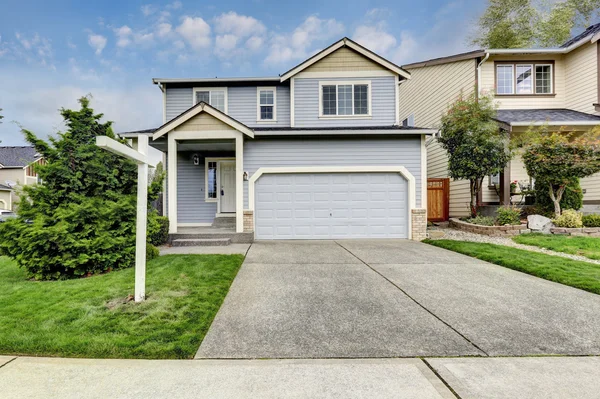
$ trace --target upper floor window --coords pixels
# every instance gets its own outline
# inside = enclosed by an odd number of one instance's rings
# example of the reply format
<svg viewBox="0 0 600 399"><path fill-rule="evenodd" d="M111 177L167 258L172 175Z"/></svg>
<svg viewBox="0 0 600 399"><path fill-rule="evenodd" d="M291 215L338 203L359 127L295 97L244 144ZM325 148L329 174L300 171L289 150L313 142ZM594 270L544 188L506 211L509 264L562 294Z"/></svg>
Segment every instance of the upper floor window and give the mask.
<svg viewBox="0 0 600 399"><path fill-rule="evenodd" d="M319 117L367 117L371 115L371 85L370 81L356 81L354 82L320 82L320 108Z"/></svg>
<svg viewBox="0 0 600 399"><path fill-rule="evenodd" d="M513 95L511 94L524 95L553 94L553 63L503 63L496 64L496 94L501 95Z"/></svg>
<svg viewBox="0 0 600 399"><path fill-rule="evenodd" d="M194 105L202 101L209 104L215 108L227 114L227 88L193 88L194 100Z"/></svg>
<svg viewBox="0 0 600 399"><path fill-rule="evenodd" d="M272 122L276 121L276 87L257 87L257 121L263 121Z"/></svg>

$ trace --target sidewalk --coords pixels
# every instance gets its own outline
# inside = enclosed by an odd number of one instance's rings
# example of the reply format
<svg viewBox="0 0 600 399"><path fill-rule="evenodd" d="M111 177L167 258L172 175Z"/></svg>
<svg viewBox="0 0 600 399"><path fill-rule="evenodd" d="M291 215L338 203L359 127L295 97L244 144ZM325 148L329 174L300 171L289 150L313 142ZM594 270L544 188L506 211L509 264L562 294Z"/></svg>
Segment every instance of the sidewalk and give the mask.
<svg viewBox="0 0 600 399"><path fill-rule="evenodd" d="M0 390L2 398L196 398L200 397L221 398L355 398L362 397L393 398L426 398L436 399L455 398L453 391L461 398L600 398L600 357L478 358L386 359L312 360L113 360L10 357L0 357Z"/></svg>

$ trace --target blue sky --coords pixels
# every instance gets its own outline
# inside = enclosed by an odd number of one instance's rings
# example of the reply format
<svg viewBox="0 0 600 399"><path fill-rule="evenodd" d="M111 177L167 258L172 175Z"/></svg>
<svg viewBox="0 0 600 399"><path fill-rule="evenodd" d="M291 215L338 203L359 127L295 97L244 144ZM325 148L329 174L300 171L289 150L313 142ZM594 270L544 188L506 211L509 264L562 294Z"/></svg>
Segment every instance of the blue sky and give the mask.
<svg viewBox="0 0 600 399"><path fill-rule="evenodd" d="M255 0L200 2L174 1L42 1L23 0L4 3L0 16L0 107L5 118L0 126L1 145L24 145L24 140L15 121L43 137L64 128L57 109L77 107L76 99L91 93L93 107L115 123L114 128L117 132L158 126L162 120L161 93L151 82L152 77L272 76L283 72L312 54L344 36L351 37L374 51L400 64L469 50L468 40L473 24L486 5L482 0L461 0L446 2L437 0L355 1L305 1L294 2Z"/></svg>

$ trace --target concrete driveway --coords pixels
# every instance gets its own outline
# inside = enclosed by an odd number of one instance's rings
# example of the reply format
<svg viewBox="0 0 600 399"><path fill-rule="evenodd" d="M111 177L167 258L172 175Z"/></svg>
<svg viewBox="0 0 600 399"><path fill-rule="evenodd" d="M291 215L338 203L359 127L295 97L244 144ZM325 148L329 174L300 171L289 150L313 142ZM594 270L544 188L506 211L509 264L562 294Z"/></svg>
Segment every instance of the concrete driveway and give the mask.
<svg viewBox="0 0 600 399"><path fill-rule="evenodd" d="M245 261L197 354L196 358L329 358L528 355L551 354L600 355L600 296L530 276L425 244L403 240L354 240L350 241L308 241L258 242L252 245Z"/></svg>

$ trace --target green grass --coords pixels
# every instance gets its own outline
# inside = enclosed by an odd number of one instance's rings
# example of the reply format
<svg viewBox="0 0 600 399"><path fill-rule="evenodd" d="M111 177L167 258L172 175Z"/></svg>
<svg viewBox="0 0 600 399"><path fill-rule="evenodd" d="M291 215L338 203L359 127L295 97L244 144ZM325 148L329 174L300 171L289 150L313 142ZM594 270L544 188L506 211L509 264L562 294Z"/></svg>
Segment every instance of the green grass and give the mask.
<svg viewBox="0 0 600 399"><path fill-rule="evenodd" d="M528 234L516 236L512 239L517 243L534 246L564 253L584 256L591 259L600 260L600 238L580 236L568 236L541 234L538 233L534 234Z"/></svg>
<svg viewBox="0 0 600 399"><path fill-rule="evenodd" d="M221 304L243 260L242 255L168 255L148 262L146 284L147 300L139 304L124 301L129 294L133 294L134 270L129 269L83 279L47 282L27 281L24 271L7 258L0 256L0 354L43 356L110 358L192 358L197 350Z"/></svg>
<svg viewBox="0 0 600 399"><path fill-rule="evenodd" d="M594 293L600 294L600 265L581 261L577 261L550 255L542 254L494 244L444 240L425 240L428 244L454 251L502 266L552 281L567 285Z"/></svg>

